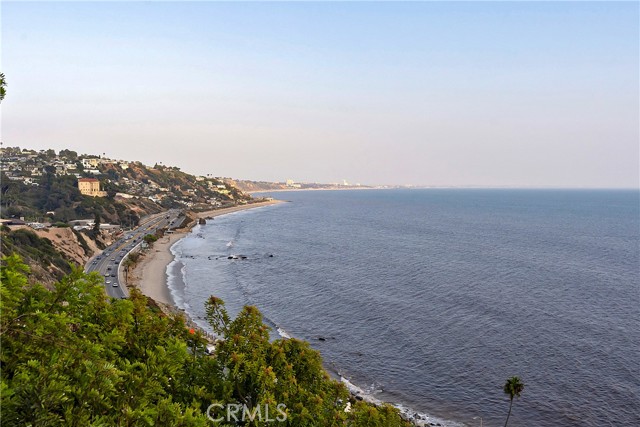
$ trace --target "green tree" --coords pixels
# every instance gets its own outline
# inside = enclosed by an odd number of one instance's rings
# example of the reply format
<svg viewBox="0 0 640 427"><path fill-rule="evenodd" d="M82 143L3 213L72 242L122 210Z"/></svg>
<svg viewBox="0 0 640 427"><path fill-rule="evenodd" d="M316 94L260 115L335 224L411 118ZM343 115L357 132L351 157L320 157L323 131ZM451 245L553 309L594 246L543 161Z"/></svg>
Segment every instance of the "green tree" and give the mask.
<svg viewBox="0 0 640 427"><path fill-rule="evenodd" d="M77 152L71 150L65 149L64 149L59 152L59 156L71 161L76 161L78 157L78 156Z"/></svg>
<svg viewBox="0 0 640 427"><path fill-rule="evenodd" d="M99 213L96 212L94 215L94 222L93 231L96 235L99 233L100 229L101 219Z"/></svg>
<svg viewBox="0 0 640 427"><path fill-rule="evenodd" d="M5 77L4 73L0 73L0 102L3 100L6 94L6 90L5 87L7 86Z"/></svg>
<svg viewBox="0 0 640 427"><path fill-rule="evenodd" d="M510 399L510 403L509 410L507 418L505 422L505 427L506 427L511 413L513 401L514 397L519 397L523 390L525 385L521 382L520 378L516 376L508 378L503 388L504 393L508 395Z"/></svg>
<svg viewBox="0 0 640 427"><path fill-rule="evenodd" d="M130 271L135 265L135 261L129 256L127 256L123 263L125 284L128 284L128 276Z"/></svg>
<svg viewBox="0 0 640 427"><path fill-rule="evenodd" d="M44 154L44 157L49 160L53 160L56 156L56 154L55 150L51 149L47 149ZM54 170L55 172L55 167Z"/></svg>
<svg viewBox="0 0 640 427"><path fill-rule="evenodd" d="M159 312L157 305L134 289L127 300L106 298L103 280L97 273L87 274L77 267L49 289L28 282L29 269L15 254L0 260L0 362L0 404L2 408L2 425L13 426L137 426L166 425L203 427L212 425L207 417L207 408L213 403L246 405L251 412L269 405L272 419L277 404L285 403L287 418L282 427L335 427L409 427L394 408L387 406L376 407L350 398L344 385L330 378L323 369L320 355L305 342L293 339L269 341L268 329L256 307L246 307L233 319L228 315L221 300L212 297L207 304L207 318L220 337L214 356L205 353L206 342L200 330L187 327L182 316L165 315ZM258 418L237 424L216 424L225 427L233 425L263 427L269 424ZM346 401L352 402L352 412L343 412Z"/></svg>
<svg viewBox="0 0 640 427"><path fill-rule="evenodd" d="M151 234L148 234L144 236L143 240L150 246L154 243L153 242L157 241L157 237L156 236Z"/></svg>

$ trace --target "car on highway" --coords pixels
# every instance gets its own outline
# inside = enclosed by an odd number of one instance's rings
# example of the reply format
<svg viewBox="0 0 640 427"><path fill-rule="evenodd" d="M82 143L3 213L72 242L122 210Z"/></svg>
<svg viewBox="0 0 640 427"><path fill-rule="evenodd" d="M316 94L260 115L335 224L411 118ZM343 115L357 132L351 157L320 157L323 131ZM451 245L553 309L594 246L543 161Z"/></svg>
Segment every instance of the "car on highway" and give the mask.
<svg viewBox="0 0 640 427"><path fill-rule="evenodd" d="M107 281L104 283L109 284L111 283L111 280L105 280Z"/></svg>
<svg viewBox="0 0 640 427"><path fill-rule="evenodd" d="M118 287L118 283L115 282L111 285L114 287Z"/></svg>

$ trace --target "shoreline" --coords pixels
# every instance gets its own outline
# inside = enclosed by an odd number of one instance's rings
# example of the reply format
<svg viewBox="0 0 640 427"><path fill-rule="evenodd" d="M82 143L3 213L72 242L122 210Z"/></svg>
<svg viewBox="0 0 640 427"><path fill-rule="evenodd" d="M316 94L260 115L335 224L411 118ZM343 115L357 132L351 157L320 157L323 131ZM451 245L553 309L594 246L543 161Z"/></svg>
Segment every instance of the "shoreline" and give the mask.
<svg viewBox="0 0 640 427"><path fill-rule="evenodd" d="M181 313L189 326L201 329L212 344L215 342L215 338L195 323L188 313L178 307L173 299L169 285L169 276L167 268L176 259L170 248L180 240L188 235L198 223L198 219L212 218L244 210L277 204L286 202L282 200L271 200L269 201L203 212L195 213L196 220L184 226L182 230L163 237L154 243L153 248L144 255L131 273L130 285L139 289L144 295L153 299L164 312ZM379 400L348 380L336 371L323 364L323 368L327 374L344 385L355 400L363 400L375 406L389 404L397 409L405 420L417 427L438 426L463 426L463 425L409 409L403 405Z"/></svg>
<svg viewBox="0 0 640 427"><path fill-rule="evenodd" d="M174 310L179 310L172 297L168 282L167 268L174 260L174 256L170 249L177 242L189 234L198 221L195 221L184 226L182 230L164 236L155 242L150 250L145 253L130 274L128 286L137 288L141 293L157 302L167 306ZM269 200L271 201L260 202L202 212L194 213L197 219L211 218L240 211L283 203L283 200Z"/></svg>
<svg viewBox="0 0 640 427"><path fill-rule="evenodd" d="M267 206L283 203L287 202L283 200L269 200L267 201L259 202L225 208L216 209L208 211L200 212L196 213L197 218L205 218L209 217L214 218L223 215L235 212Z"/></svg>

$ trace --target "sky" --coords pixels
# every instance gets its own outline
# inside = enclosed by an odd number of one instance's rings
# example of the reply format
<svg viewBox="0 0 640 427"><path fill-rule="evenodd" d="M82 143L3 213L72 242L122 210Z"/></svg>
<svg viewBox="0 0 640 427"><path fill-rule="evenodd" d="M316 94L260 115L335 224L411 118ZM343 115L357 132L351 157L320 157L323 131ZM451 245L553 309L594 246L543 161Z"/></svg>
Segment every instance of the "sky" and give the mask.
<svg viewBox="0 0 640 427"><path fill-rule="evenodd" d="M63 149L152 164L174 165L189 173L268 181L339 182L385 185L638 188L640 152L639 93L639 4L635 2L286 2L234 3L212 2L30 2L1 2L1 67L7 82L7 95L0 107L3 146Z"/></svg>

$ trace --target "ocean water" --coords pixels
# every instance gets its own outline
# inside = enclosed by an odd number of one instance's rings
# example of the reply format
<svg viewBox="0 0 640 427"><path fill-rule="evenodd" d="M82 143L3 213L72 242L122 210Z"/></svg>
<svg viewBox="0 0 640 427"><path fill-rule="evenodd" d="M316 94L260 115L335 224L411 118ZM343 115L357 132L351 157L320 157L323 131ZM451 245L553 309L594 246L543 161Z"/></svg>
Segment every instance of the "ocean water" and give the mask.
<svg viewBox="0 0 640 427"><path fill-rule="evenodd" d="M640 200L638 191L608 190L425 190L326 191L277 193L273 196L290 202L219 217L196 229L172 248L177 260L168 268L174 301L203 324L203 303L210 294L222 297L233 314L246 304L258 306L276 336L306 339L323 355L327 369L371 399L394 403L413 416L445 425L480 426L503 426L510 402L501 389L508 376L519 375L526 386L521 398L515 400L509 425L545 427L640 426ZM247 259L227 259L240 254Z"/></svg>

